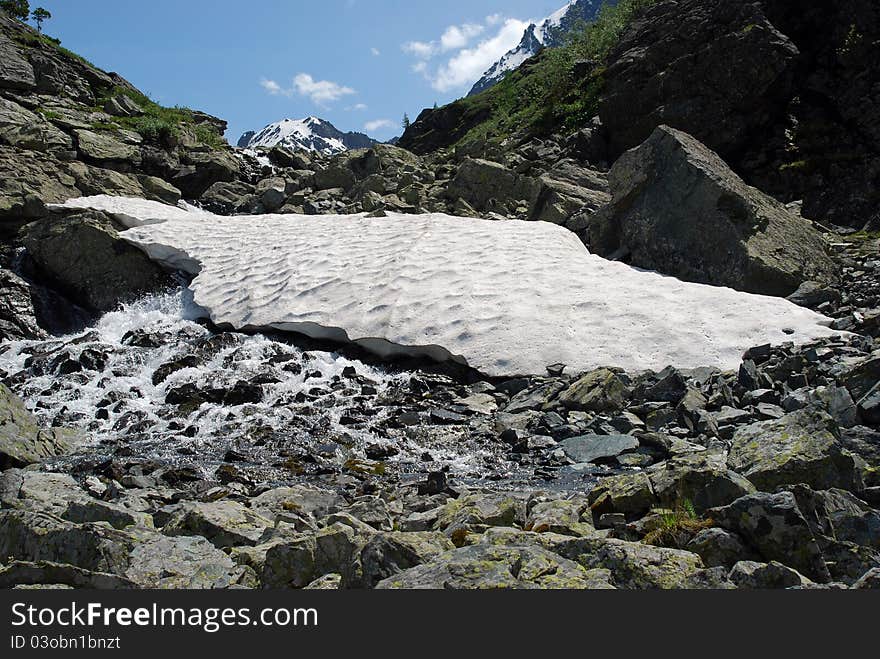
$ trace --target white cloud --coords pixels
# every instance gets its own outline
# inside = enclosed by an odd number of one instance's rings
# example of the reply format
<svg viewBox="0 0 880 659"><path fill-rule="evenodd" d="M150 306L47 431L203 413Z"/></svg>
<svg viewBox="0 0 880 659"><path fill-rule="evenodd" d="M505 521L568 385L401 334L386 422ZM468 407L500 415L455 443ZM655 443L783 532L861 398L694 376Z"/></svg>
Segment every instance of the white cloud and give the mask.
<svg viewBox="0 0 880 659"><path fill-rule="evenodd" d="M316 81L310 74L300 73L294 77L291 88L282 87L277 81L264 78L260 80L260 85L271 95L282 95L290 97L296 94L310 98L317 105L323 107L346 96L356 94L355 90L331 81L322 80ZM359 107L363 104L357 104L354 109L366 109L366 106Z"/></svg>
<svg viewBox="0 0 880 659"><path fill-rule="evenodd" d="M430 78L432 86L436 91L445 92L474 83L488 69L499 59L520 42L523 33L530 23L514 19L506 19L496 35L480 42L472 48L462 49L441 66Z"/></svg>
<svg viewBox="0 0 880 659"><path fill-rule="evenodd" d="M505 17L500 14L493 14L485 17L483 24L467 23L449 26L438 39L430 42L412 41L402 44L402 50L417 60L412 66L413 71L424 76L435 90L445 92L471 85L499 59L518 44L530 22ZM444 53L449 55L446 61L430 62ZM486 33L488 28L492 30L481 40L473 44L476 38Z"/></svg>
<svg viewBox="0 0 880 659"><path fill-rule="evenodd" d="M276 81L263 78L260 82L260 84L270 95L278 95L285 94L285 92L282 88Z"/></svg>
<svg viewBox="0 0 880 659"><path fill-rule="evenodd" d="M377 57L381 55L381 51L377 48L373 46L370 50L372 55Z"/></svg>
<svg viewBox="0 0 880 659"><path fill-rule="evenodd" d="M363 103L358 103L351 106L345 108L346 111L364 111L368 109L367 105Z"/></svg>
<svg viewBox="0 0 880 659"><path fill-rule="evenodd" d="M364 129L368 132L375 132L384 129L390 129L398 127L396 123L388 119L379 119L377 120L369 121L364 124Z"/></svg>
<svg viewBox="0 0 880 659"><path fill-rule="evenodd" d="M294 77L294 86L296 90L300 95L309 97L315 105L324 106L340 99L345 96L355 94L355 90L331 81L322 80L317 81L310 75L305 73L301 73Z"/></svg>

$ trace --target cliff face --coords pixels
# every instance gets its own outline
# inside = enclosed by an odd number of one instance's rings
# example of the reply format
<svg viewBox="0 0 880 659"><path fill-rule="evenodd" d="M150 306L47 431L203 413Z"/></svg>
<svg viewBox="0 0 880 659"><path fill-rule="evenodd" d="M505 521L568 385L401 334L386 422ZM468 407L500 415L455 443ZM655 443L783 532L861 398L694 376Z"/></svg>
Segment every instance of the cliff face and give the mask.
<svg viewBox="0 0 880 659"><path fill-rule="evenodd" d="M174 202L182 196L192 199L217 180L233 180L240 168L223 138L226 122L196 111L163 108L154 103L118 74L105 72L63 48L58 43L0 12L0 149L0 235L8 237L29 220L45 216L47 203L60 202L71 196L96 193L127 194Z"/></svg>
<svg viewBox="0 0 880 659"><path fill-rule="evenodd" d="M639 11L601 62L574 61L561 73L551 69L551 57L534 57L503 83L482 95L457 102L436 111L425 111L402 138L400 145L422 154L456 145L466 133L481 133L496 143L531 132L566 134L590 127L584 110L595 109L602 122L609 160L642 143L661 124L687 132L717 151L747 182L785 201L804 199L804 214L812 219L859 228L878 220L880 193L880 8L871 0L823 0L806 4L789 0L682 0L640 4L649 6ZM531 88L533 82L550 89L543 105L558 108L541 124L525 124L505 106L505 97ZM542 81L551 74L558 76L555 86ZM578 107L580 114L566 112L565 107Z"/></svg>

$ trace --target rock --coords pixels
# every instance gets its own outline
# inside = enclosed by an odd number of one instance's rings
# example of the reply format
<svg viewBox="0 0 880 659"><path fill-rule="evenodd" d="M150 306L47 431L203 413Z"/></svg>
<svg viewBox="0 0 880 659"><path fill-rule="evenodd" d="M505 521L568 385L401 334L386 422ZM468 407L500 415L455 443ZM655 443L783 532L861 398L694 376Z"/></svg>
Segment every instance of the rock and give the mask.
<svg viewBox="0 0 880 659"><path fill-rule="evenodd" d="M133 100L127 94L119 94L108 99L104 106L104 111L114 116L129 117L139 116L144 114L144 110Z"/></svg>
<svg viewBox="0 0 880 659"><path fill-rule="evenodd" d="M836 271L823 238L803 219L790 214L782 204L746 184L714 153L691 136L661 125L643 145L624 154L612 168L609 176L613 202L591 218L588 231L591 250L602 256L609 256L626 249L632 265L674 276L685 281L728 287L747 292L783 296L791 294L806 280L833 281Z"/></svg>
<svg viewBox="0 0 880 659"><path fill-rule="evenodd" d="M735 534L720 528L708 528L700 531L686 544L685 549L700 556L707 567L731 566L742 560L750 560L758 558L755 552L745 545L740 537Z"/></svg>
<svg viewBox="0 0 880 659"><path fill-rule="evenodd" d="M612 371L605 369L600 369L582 377L561 393L558 400L563 407L572 410L603 412L615 412L623 409L631 392L620 378Z"/></svg>
<svg viewBox="0 0 880 659"><path fill-rule="evenodd" d="M648 512L657 502L648 476L642 472L628 473L604 479L589 493L589 500L592 511L596 515L620 513L625 515L629 519L637 518Z"/></svg>
<svg viewBox="0 0 880 659"><path fill-rule="evenodd" d="M532 179L519 175L500 164L485 160L467 158L461 164L456 175L447 188L447 194L451 200L461 199L479 211L503 209L512 202L532 199L537 190L537 183Z"/></svg>
<svg viewBox="0 0 880 659"><path fill-rule="evenodd" d="M863 487L863 462L843 447L838 428L830 416L819 410L809 408L786 415L780 419L761 422L740 429L735 433L728 460L728 467L747 478L760 490L771 491L782 485L804 483L818 490L837 488L858 491Z"/></svg>
<svg viewBox="0 0 880 659"><path fill-rule="evenodd" d="M343 579L342 575L336 574L329 574L318 578L310 584L304 587L304 590L337 590L341 589Z"/></svg>
<svg viewBox="0 0 880 659"><path fill-rule="evenodd" d="M16 561L5 567L0 567L0 589L6 589L23 586L39 586L62 585L77 589L98 590L132 590L140 588L138 584L128 579L111 574L89 571L75 566L44 561L35 563Z"/></svg>
<svg viewBox="0 0 880 659"><path fill-rule="evenodd" d="M78 150L83 159L103 165L110 165L121 163L131 167L140 163L140 150L136 147L113 138L107 134L94 132L87 130L77 130L73 132L77 139Z"/></svg>
<svg viewBox="0 0 880 659"><path fill-rule="evenodd" d="M249 212L256 205L255 192L255 187L242 181L234 181L230 182L219 182L212 185L201 195L200 200L203 207L211 212L222 215L232 215Z"/></svg>
<svg viewBox="0 0 880 659"><path fill-rule="evenodd" d="M0 59L4 64L0 72L0 88L4 89L24 91L30 90L36 87L36 80L33 67L30 63L22 54L18 46L4 34L0 36Z"/></svg>
<svg viewBox="0 0 880 659"><path fill-rule="evenodd" d="M209 187L218 182L230 182L239 179L241 172L240 162L228 151L192 151L186 153L183 159L183 164L172 173L169 182L178 188L186 199L198 199Z"/></svg>
<svg viewBox="0 0 880 659"><path fill-rule="evenodd" d="M536 533L551 533L561 535L569 535L578 537L592 535L594 532L588 500L580 497L569 500L553 500L536 503L529 511L524 529Z"/></svg>
<svg viewBox="0 0 880 659"><path fill-rule="evenodd" d="M46 120L10 100L0 97L0 144L5 144L22 149L44 152L58 152L66 158L73 147L72 139L65 133Z"/></svg>
<svg viewBox="0 0 880 659"><path fill-rule="evenodd" d="M209 503L191 502L183 503L163 527L163 533L172 536L202 536L215 546L221 549L244 545L255 546L266 531L274 526L274 522L261 516L239 503L232 501L218 501Z"/></svg>
<svg viewBox="0 0 880 659"><path fill-rule="evenodd" d="M792 294L787 299L797 305L813 309L826 302L836 302L840 300L840 293L837 291L819 282L811 281L806 281Z"/></svg>
<svg viewBox="0 0 880 659"><path fill-rule="evenodd" d="M866 503L847 491L835 489L816 492L802 484L788 488L794 495L799 507L817 538L823 536L833 541L847 542L880 550L880 511L874 510Z"/></svg>
<svg viewBox="0 0 880 659"><path fill-rule="evenodd" d="M261 578L262 588L303 588L322 576L333 573L343 573L350 568L353 559L363 544L353 528L337 522L313 534L305 535L299 539L279 544L269 549L266 556Z"/></svg>
<svg viewBox="0 0 880 659"><path fill-rule="evenodd" d="M486 527L524 525L526 516L524 502L510 494L502 493L479 492L467 494L456 499L451 500L439 511L435 527L439 530L445 530L448 536L460 529L483 531Z"/></svg>
<svg viewBox="0 0 880 659"><path fill-rule="evenodd" d="M635 450L640 446L638 440L629 435L586 435L565 440L559 443L560 447L570 459L578 463L589 463L616 457L624 453Z"/></svg>
<svg viewBox="0 0 880 659"><path fill-rule="evenodd" d="M673 509L681 506L684 502L690 502L696 512L701 513L708 509L726 505L746 495L756 493L756 487L746 479L728 468L723 455L710 453L696 453L675 457L650 469L649 474L653 491L661 506Z"/></svg>
<svg viewBox="0 0 880 659"><path fill-rule="evenodd" d="M315 516L319 518L339 511L347 503L341 496L333 492L303 485L272 489L249 500L250 507L261 516L272 520L291 512Z"/></svg>
<svg viewBox="0 0 880 659"><path fill-rule="evenodd" d="M43 429L25 407L22 401L15 396L5 385L0 384L0 471L14 467L21 467L40 462L47 458L62 455L70 452L84 440L78 432L59 428Z"/></svg>
<svg viewBox="0 0 880 659"><path fill-rule="evenodd" d="M145 587L165 589L201 589L224 588L248 582L248 568L236 567L229 558L202 538L170 538L147 529L117 530L102 524L76 524L62 520L50 514L17 510L0 510L0 554L19 561L69 564L93 572L109 573L127 579Z"/></svg>
<svg viewBox="0 0 880 659"><path fill-rule="evenodd" d="M600 570L588 571L576 563L536 546L506 546L476 545L462 548L439 555L431 561L396 574L378 583L376 587L381 589L482 590L505 588L514 589L611 589L607 579L607 572Z"/></svg>
<svg viewBox="0 0 880 659"><path fill-rule="evenodd" d="M698 555L685 551L651 546L642 544L617 540L600 540L595 551L581 555L577 560L589 568L605 568L611 572L613 585L621 589L657 589L666 590L699 587L701 578L705 572L705 566Z"/></svg>
<svg viewBox="0 0 880 659"><path fill-rule="evenodd" d="M738 534L767 561L779 561L818 582L827 583L831 577L818 544L792 493L783 491L775 494L760 493L744 497L725 507L708 511L707 515L723 528Z"/></svg>
<svg viewBox="0 0 880 659"><path fill-rule="evenodd" d="M579 213L589 213L594 212L606 205L610 200L605 178L596 172L590 172L592 180L585 181L582 185L556 179L558 169L554 168L553 177L546 175L539 178L537 191L529 211L529 219L533 221L544 221L568 226L570 218Z"/></svg>
<svg viewBox="0 0 880 659"><path fill-rule="evenodd" d="M767 564L749 561L742 561L735 564L730 573L729 578L739 589L786 589L806 586L812 584L811 581L796 571L777 562Z"/></svg>
<svg viewBox="0 0 880 659"><path fill-rule="evenodd" d="M395 532L377 534L367 542L360 554L360 563L362 576L356 587L373 588L381 581L406 570L430 561L439 555L456 548L445 535L435 532L413 532L407 533Z"/></svg>
<svg viewBox="0 0 880 659"><path fill-rule="evenodd" d="M42 339L46 338L46 332L39 326L32 298L34 294L30 285L11 271L0 268L0 342L5 341Z"/></svg>
<svg viewBox="0 0 880 659"><path fill-rule="evenodd" d="M103 214L88 211L61 218L53 217L29 224L22 239L28 254L44 274L59 284L72 300L91 310L104 312L114 310L119 304L149 293L154 293L170 286L172 282L169 276L140 250L120 238L113 223Z"/></svg>
<svg viewBox="0 0 880 659"><path fill-rule="evenodd" d="M880 590L880 568L874 568L861 577L852 587L854 589L861 590L876 589Z"/></svg>

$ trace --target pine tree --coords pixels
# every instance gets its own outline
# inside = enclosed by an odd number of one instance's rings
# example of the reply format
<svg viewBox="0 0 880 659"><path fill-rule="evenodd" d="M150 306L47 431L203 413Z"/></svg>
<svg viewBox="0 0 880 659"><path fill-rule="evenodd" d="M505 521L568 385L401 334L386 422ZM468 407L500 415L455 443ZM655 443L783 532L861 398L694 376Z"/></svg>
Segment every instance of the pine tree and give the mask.
<svg viewBox="0 0 880 659"><path fill-rule="evenodd" d="M22 21L26 21L30 14L29 0L0 0L0 10L4 11L12 17Z"/></svg>
<svg viewBox="0 0 880 659"><path fill-rule="evenodd" d="M31 18L37 25L39 32L42 32L42 23L46 20L52 19L52 14L47 10L41 7L37 7L31 14Z"/></svg>
<svg viewBox="0 0 880 659"><path fill-rule="evenodd" d="M403 130L405 131L410 127L411 123L409 116L405 113L403 117L402 124Z"/></svg>

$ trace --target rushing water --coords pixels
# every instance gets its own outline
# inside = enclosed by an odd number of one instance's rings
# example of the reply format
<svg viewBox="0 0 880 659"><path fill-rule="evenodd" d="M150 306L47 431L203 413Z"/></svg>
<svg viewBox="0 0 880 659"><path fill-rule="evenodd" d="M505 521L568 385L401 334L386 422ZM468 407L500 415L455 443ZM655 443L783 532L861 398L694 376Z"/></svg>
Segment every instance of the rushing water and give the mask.
<svg viewBox="0 0 880 659"><path fill-rule="evenodd" d="M126 457L197 466L207 476L223 462L232 462L261 480L317 473L367 459L392 463L402 472L448 467L463 476L478 476L489 463L499 464L489 451L470 441L470 429L410 429L394 420L406 411L408 384L413 374L384 370L335 353L308 351L260 335L218 334L195 321L200 315L185 290L142 300L102 317L95 326L79 334L40 342L16 342L0 347L0 374L42 422L48 425L77 427L87 431L92 443L86 451L90 459ZM164 380L156 375L163 372L173 371Z"/></svg>

